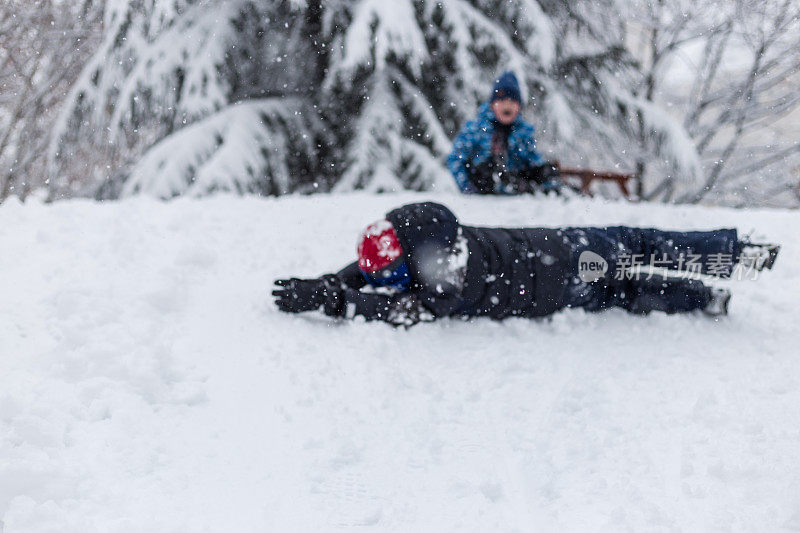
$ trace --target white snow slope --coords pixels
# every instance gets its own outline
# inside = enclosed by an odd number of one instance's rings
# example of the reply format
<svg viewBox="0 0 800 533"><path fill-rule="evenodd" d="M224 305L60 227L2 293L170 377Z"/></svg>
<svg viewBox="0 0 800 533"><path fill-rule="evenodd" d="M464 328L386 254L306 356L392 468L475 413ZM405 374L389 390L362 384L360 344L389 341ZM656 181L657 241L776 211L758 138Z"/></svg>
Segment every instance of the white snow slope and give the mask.
<svg viewBox="0 0 800 533"><path fill-rule="evenodd" d="M761 531L800 530L800 275L800 213L785 211L746 211L579 200L356 194L268 199L221 197L164 203L141 198L106 204L72 200L49 205L11 200L0 206L0 515L3 532L104 532L421 531ZM616 310L595 315L572 309L547 320L447 320L403 330L380 323L334 322L319 314L295 316L278 313L268 295L273 278L290 275L311 276L334 270L353 259L359 230L397 204L432 198L449 205L464 223L487 225L602 225L622 223L680 229L724 227L752 228L785 245L776 267L756 281L730 281L734 294L730 316L717 321L701 315L633 317Z"/></svg>

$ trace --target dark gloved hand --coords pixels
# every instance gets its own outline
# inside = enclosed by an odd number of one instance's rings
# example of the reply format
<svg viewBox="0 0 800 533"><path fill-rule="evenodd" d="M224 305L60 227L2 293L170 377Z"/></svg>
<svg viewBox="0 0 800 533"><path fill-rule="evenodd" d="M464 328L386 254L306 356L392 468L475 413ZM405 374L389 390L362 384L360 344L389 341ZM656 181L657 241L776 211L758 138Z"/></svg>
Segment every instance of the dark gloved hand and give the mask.
<svg viewBox="0 0 800 533"><path fill-rule="evenodd" d="M553 191L559 192L562 184L559 171L558 166L550 162L547 162L541 165L529 168L525 173L525 177L531 182L537 186L533 188L546 192Z"/></svg>
<svg viewBox="0 0 800 533"><path fill-rule="evenodd" d="M422 321L429 322L434 320L434 316L430 312L421 302L416 294L403 294L394 298L388 311L383 317L383 320L394 326L401 326L410 327Z"/></svg>
<svg viewBox="0 0 800 533"><path fill-rule="evenodd" d="M315 279L302 279L296 278L275 280L275 284L279 288L272 291L276 304L281 311L295 313L316 310L323 306L324 313L330 316L341 316L344 309L344 290L338 277L332 273Z"/></svg>
<svg viewBox="0 0 800 533"><path fill-rule="evenodd" d="M491 160L477 165L472 164L468 167L469 177L471 183L476 190L481 194L490 194L494 193L495 185L493 174L494 170Z"/></svg>
<svg viewBox="0 0 800 533"><path fill-rule="evenodd" d="M504 180L509 191L515 194L524 194L533 193L536 189L536 184L529 180L524 173L510 171L506 171Z"/></svg>

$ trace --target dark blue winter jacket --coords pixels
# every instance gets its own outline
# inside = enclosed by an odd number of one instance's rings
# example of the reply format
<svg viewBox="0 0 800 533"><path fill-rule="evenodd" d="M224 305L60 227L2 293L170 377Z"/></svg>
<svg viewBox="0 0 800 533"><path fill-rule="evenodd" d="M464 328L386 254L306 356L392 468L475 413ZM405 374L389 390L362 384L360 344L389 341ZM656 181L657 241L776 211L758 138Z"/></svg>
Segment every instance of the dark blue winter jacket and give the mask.
<svg viewBox="0 0 800 533"><path fill-rule="evenodd" d="M568 275L569 250L559 230L547 228L495 228L463 226L446 206L432 202L405 205L389 212L386 218L391 222L406 255L411 281L408 291L415 293L423 304L435 317L458 316L488 316L499 319L508 316L530 317L547 315L565 306L562 298ZM339 277L349 286L344 299L353 312L370 320L383 317L392 307L395 296L362 292L358 289L366 284L355 262L338 273Z"/></svg>
<svg viewBox="0 0 800 533"><path fill-rule="evenodd" d="M473 193L478 192L470 181L469 166L475 167L491 160L491 144L493 134L498 123L489 103L484 103L479 109L476 119L468 121L462 128L454 142L453 149L447 160L448 168L453 175L460 190L466 193ZM523 120L520 113L512 124L508 140L508 146L509 152L507 162L508 171L516 172L547 163L535 149L534 126Z"/></svg>

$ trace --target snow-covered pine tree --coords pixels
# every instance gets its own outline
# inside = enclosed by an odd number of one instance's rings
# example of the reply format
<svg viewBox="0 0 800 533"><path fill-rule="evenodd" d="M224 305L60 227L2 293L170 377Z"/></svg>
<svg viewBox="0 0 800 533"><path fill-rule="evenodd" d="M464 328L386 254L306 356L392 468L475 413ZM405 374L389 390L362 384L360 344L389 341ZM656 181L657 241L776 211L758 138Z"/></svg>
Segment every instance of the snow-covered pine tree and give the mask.
<svg viewBox="0 0 800 533"><path fill-rule="evenodd" d="M635 69L622 47L624 30L615 17L615 0L395 0L228 0L220 3L201 0L109 0L102 45L73 89L51 146L51 195L90 194L106 197L142 193L164 197L220 190L277 194L291 191L367 189L371 190L451 188L455 185L442 164L452 138L487 96L494 77L507 67L516 71L526 91L526 115L538 127L540 147L563 162L630 168L635 160L635 119L644 120L652 134L664 139L651 153L677 167L694 161L685 156L686 131L658 107L635 94Z"/></svg>
<svg viewBox="0 0 800 533"><path fill-rule="evenodd" d="M351 97L344 99L329 99L326 108L328 119L344 125L342 131L347 141L342 145L344 170L336 186L337 190L367 188L375 191L407 188L422 189L452 187L452 181L440 162L449 149L449 140L434 107L420 87L424 65L430 67L431 57L419 17L420 12L412 1L383 2L379 0L363 0L349 5L340 4L341 18L350 20L349 24L337 34L338 27L331 33L332 50L325 88L334 93L344 93Z"/></svg>
<svg viewBox="0 0 800 533"><path fill-rule="evenodd" d="M143 191L165 198L185 193L200 194L217 190L271 194L283 193L300 185L315 170L314 141L317 135L310 129L315 113L306 113L307 100L296 96L306 82L303 56L308 54L291 23L298 15L293 4L283 2L179 0L109 0L106 11L103 43L70 93L70 105L63 110L50 151L51 171L51 195L88 194L110 197ZM77 191L73 185L76 174L84 176Z"/></svg>

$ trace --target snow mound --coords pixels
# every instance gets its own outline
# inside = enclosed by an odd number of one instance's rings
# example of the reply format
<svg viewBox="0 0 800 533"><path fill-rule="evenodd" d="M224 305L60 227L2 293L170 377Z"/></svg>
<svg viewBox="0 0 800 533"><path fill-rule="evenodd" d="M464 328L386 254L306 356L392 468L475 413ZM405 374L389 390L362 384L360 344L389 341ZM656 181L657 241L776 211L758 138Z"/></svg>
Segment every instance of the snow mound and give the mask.
<svg viewBox="0 0 800 533"><path fill-rule="evenodd" d="M271 199L218 197L161 202L141 197L107 205L78 200L53 204L6 202L0 206L0 511L3 532L252 531L325 531L356 527L372 531L774 530L800 528L800 368L797 357L800 289L797 212L674 207L585 200L355 194ZM334 322L319 314L292 316L279 313L267 295L273 279L287 275L312 276L331 271L354 259L356 239L363 227L399 204L429 199L445 203L466 223L481 225L634 225L689 229L724 227L752 228L785 246L775 269L754 281L732 281L731 316L717 321L699 315L634 317L615 311L595 315L569 310L546 320L447 320L398 331L380 323Z"/></svg>

